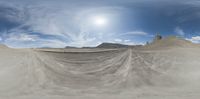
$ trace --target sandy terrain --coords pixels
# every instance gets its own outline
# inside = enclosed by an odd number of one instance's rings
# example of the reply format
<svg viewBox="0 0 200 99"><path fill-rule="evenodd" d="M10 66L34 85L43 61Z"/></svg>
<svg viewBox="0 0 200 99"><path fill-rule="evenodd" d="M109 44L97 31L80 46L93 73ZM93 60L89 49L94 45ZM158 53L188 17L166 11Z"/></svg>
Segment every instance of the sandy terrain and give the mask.
<svg viewBox="0 0 200 99"><path fill-rule="evenodd" d="M11 49L1 45L0 50L0 99L196 99L200 98L200 58L200 48L196 46L192 46L188 47L186 46L174 47L159 49L148 47L140 50L132 48L110 49L58 49Z"/></svg>

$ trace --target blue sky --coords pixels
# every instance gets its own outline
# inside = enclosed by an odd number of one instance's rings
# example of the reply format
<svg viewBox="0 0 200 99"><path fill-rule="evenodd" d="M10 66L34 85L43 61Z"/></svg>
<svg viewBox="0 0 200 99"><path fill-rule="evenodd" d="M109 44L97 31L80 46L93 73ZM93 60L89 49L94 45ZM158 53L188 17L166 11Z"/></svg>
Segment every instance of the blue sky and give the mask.
<svg viewBox="0 0 200 99"><path fill-rule="evenodd" d="M182 37L195 43L200 43L200 1L196 0L0 0L0 42L7 45L11 47L16 47L20 48L27 47L54 47L75 46L79 47L86 46L95 46L103 42L108 42L128 44L143 44L147 41L150 41L157 32L164 36L174 35ZM97 16L103 17L106 21L106 25L100 26L94 23L93 17Z"/></svg>

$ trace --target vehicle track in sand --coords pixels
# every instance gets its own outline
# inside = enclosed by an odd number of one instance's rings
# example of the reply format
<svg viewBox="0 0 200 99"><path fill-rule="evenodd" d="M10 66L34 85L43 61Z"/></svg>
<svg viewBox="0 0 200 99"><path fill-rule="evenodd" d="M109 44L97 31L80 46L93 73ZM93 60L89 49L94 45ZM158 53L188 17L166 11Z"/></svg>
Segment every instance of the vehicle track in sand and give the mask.
<svg viewBox="0 0 200 99"><path fill-rule="evenodd" d="M195 95L200 92L198 88L199 84L194 82L200 81L198 77L199 73L199 58L198 49L178 49L157 51L153 50L138 50L129 48L127 49L104 50L102 51L98 49L98 51L94 50L89 52L77 52L57 51L58 52L35 50L30 49L22 50L10 50L5 49L1 51L0 55L8 55L4 58L0 58L1 63L0 79L2 80L0 83L0 97L7 96L38 96L36 95L43 96L62 96L62 97L79 94L80 95L91 94L100 95L107 95L111 93L119 93L132 90L133 91L140 90L144 87L152 88L152 90L147 90L152 95L151 91L159 90L164 93L160 94L156 91L156 95L165 96L170 97L170 95L174 95L173 92L177 93L180 97L184 92L190 94ZM165 91L170 94L164 94ZM131 93L130 96L134 96Z"/></svg>

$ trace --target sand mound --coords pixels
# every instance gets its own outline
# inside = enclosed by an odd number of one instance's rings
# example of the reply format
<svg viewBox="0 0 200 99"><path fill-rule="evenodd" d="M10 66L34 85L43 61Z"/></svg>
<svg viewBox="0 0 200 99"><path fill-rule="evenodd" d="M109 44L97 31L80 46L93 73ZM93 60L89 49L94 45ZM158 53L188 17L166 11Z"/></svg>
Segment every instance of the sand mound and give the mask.
<svg viewBox="0 0 200 99"><path fill-rule="evenodd" d="M169 37L159 40L155 41L150 44L145 46L145 48L155 49L159 49L174 48L187 47L191 48L192 47L197 47L197 45L192 43L192 42L186 40L182 38L179 38L172 36L170 37Z"/></svg>
<svg viewBox="0 0 200 99"><path fill-rule="evenodd" d="M3 49L8 48L6 45L2 44L0 44L0 49Z"/></svg>

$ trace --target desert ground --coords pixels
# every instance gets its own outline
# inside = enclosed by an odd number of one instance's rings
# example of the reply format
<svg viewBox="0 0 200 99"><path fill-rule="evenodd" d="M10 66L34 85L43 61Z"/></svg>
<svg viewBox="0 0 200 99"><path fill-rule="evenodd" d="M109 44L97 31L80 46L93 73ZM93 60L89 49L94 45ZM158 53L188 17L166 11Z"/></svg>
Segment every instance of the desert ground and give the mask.
<svg viewBox="0 0 200 99"><path fill-rule="evenodd" d="M139 48L121 48L105 49L107 48L79 49L72 48L66 49L17 49L9 48L3 45L0 46L0 99L199 99L200 97L200 48L199 46L186 41L173 38L165 39L157 43Z"/></svg>

